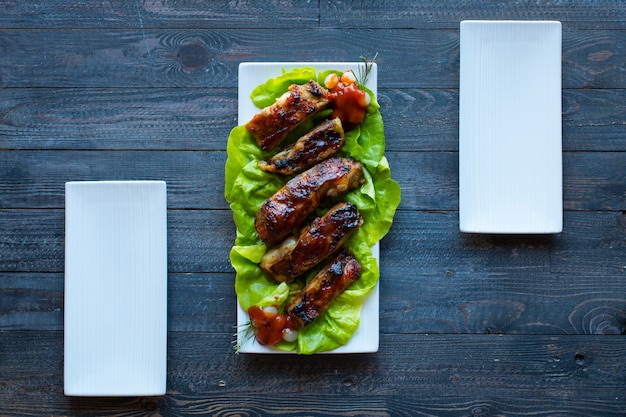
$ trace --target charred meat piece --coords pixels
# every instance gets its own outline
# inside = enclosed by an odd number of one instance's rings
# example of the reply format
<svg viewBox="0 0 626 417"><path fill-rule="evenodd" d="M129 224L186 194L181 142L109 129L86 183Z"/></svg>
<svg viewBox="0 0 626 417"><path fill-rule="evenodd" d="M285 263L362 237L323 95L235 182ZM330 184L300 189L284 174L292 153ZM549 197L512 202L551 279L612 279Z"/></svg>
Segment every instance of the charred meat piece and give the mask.
<svg viewBox="0 0 626 417"><path fill-rule="evenodd" d="M289 87L289 91L277 99L275 103L263 109L246 124L246 129L251 133L262 150L272 150L296 127L302 122L320 110L329 106L328 91L313 80L303 85L294 84Z"/></svg>
<svg viewBox="0 0 626 417"><path fill-rule="evenodd" d="M357 161L347 158L331 157L289 180L287 184L265 202L255 216L255 227L262 241L273 245L283 241L294 229L302 225L308 216L315 211L321 202L327 197L336 197L363 184L364 180L362 165Z"/></svg>
<svg viewBox="0 0 626 417"><path fill-rule="evenodd" d="M361 276L362 267L351 252L346 249L342 249L327 266L318 273L292 301L287 306L286 311L301 327L309 324L329 307L330 303Z"/></svg>
<svg viewBox="0 0 626 417"><path fill-rule="evenodd" d="M321 262L330 255L337 251L353 232L359 228L363 221L355 205L348 202L341 202L332 207L323 217L316 218L300 235L297 241L292 237L287 238L282 244L268 251L263 257L260 264L261 268L279 282L285 281L289 282Z"/></svg>
<svg viewBox="0 0 626 417"><path fill-rule="evenodd" d="M313 165L335 154L345 144L345 136L340 118L324 121L294 143L266 161L259 161L258 163L260 168L265 171L279 173L285 175L290 175L308 168Z"/></svg>

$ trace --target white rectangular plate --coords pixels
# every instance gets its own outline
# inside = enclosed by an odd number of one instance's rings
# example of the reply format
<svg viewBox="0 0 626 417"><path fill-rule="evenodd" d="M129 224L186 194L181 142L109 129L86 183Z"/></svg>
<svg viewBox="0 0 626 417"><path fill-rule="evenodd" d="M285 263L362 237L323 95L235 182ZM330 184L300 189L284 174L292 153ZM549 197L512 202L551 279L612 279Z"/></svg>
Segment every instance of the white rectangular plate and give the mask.
<svg viewBox="0 0 626 417"><path fill-rule="evenodd" d="M562 231L562 144L561 121L561 23L553 21L463 21L460 25L459 206L461 232L494 233L557 233Z"/></svg>
<svg viewBox="0 0 626 417"><path fill-rule="evenodd" d="M317 72L333 69L343 71L350 69L359 74L359 68L363 67L363 63L330 62L326 63L296 62L282 63L241 63L239 67L238 102L238 124L246 124L259 110L250 99L250 94L255 87L273 77L280 75L283 68L287 70L306 66L315 68ZM360 353L377 352L379 344L379 289L377 284L364 303L362 309L359 327L351 339L347 344L328 353ZM243 342L240 352L245 353L285 353L271 347L263 346L256 342L253 337ZM374 64L367 81L366 85L377 97L377 66ZM246 311L238 303L237 314L237 324L239 328L249 322L249 317ZM375 258L379 261L379 244L372 248Z"/></svg>
<svg viewBox="0 0 626 417"><path fill-rule="evenodd" d="M65 189L65 294L64 317L64 393L71 396L116 396L161 395L165 393L166 380L167 306L167 257L166 184L162 181L112 181L92 182L66 182Z"/></svg>

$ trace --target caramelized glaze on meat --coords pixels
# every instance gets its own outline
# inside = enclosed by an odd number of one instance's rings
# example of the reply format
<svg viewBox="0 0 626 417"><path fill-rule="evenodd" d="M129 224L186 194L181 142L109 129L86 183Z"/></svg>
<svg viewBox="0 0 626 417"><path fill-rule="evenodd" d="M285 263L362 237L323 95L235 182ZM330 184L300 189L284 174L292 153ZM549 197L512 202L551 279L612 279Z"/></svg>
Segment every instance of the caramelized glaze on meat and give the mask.
<svg viewBox="0 0 626 417"><path fill-rule="evenodd" d="M258 163L260 168L265 171L279 173L285 175L290 175L308 168L313 165L335 154L345 144L345 136L341 121L338 117L330 120L324 121L294 143L266 161L259 161Z"/></svg>
<svg viewBox="0 0 626 417"><path fill-rule="evenodd" d="M351 252L346 249L342 249L327 266L322 269L305 287L287 306L286 311L300 326L304 326L310 323L327 309L332 301L360 277L362 271L362 267Z"/></svg>
<svg viewBox="0 0 626 417"><path fill-rule="evenodd" d="M362 165L357 161L347 158L331 157L289 180L287 184L265 202L255 216L255 227L262 241L269 244L276 244L282 241L296 228L302 225L308 216L313 213L325 198L338 196L363 184L364 180Z"/></svg>
<svg viewBox="0 0 626 417"><path fill-rule="evenodd" d="M329 106L328 91L313 80L303 85L294 84L289 87L289 91L278 98L274 104L263 109L246 124L246 129L251 133L262 150L272 150L296 127L302 122L320 110Z"/></svg>
<svg viewBox="0 0 626 417"><path fill-rule="evenodd" d="M347 202L341 202L332 207L323 217L316 218L309 227L304 229L297 240L291 237L287 238L282 244L268 251L263 257L260 264L261 268L279 282L285 281L289 282L321 262L330 255L337 251L348 238L362 223L362 219L355 205Z"/></svg>

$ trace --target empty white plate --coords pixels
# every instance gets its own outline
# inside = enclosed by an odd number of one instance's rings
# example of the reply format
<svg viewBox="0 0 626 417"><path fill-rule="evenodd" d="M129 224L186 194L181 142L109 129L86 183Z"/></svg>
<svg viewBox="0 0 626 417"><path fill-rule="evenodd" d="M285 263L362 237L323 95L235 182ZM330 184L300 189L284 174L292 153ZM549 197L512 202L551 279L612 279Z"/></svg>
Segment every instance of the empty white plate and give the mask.
<svg viewBox="0 0 626 417"><path fill-rule="evenodd" d="M166 183L161 181L66 182L65 232L64 374L64 393L71 396L126 396L161 395L165 393L166 383L167 303L167 258Z"/></svg>
<svg viewBox="0 0 626 417"><path fill-rule="evenodd" d="M562 231L562 144L561 101L561 23L553 21L462 21L460 27L459 167L459 201L460 231L465 232L488 233L557 233Z"/></svg>

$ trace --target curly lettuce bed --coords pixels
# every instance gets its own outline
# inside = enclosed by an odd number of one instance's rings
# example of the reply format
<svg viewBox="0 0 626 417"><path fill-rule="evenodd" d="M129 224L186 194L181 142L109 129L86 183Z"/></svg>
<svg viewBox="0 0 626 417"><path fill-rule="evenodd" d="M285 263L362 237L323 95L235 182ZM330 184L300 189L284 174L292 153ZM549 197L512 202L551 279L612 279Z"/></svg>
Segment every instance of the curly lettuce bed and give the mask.
<svg viewBox="0 0 626 417"><path fill-rule="evenodd" d="M352 251L363 267L362 277L332 303L328 310L311 324L301 329L297 341L292 343L282 342L275 347L282 350L306 354L332 350L346 344L358 328L361 308L364 298L375 286L379 278L379 268L370 248L389 232L397 206L400 202L400 186L391 177L390 167L384 155L385 146L384 127L378 104L372 92L368 90L372 99L365 119L358 127L346 134L346 143L339 155L359 160L363 164L366 182L359 190L354 190L340 199L356 204L364 220L363 225L346 244ZM304 280L297 280L289 285L277 283L260 269L258 264L268 248L259 238L254 226L254 218L263 203L286 183L287 178L277 174L266 173L258 168L257 161L268 157L270 153L262 152L244 126L238 126L231 130L227 146L227 159L225 167L225 198L230 204L237 230L235 242L230 254L230 260L236 272L235 288L240 305L246 310L253 305L283 304L304 286ZM295 83L302 84L314 79L321 83L330 72L342 73L338 71L327 71L317 74L313 68L306 67L287 71L255 88L250 97L257 107L262 108L271 104L287 90L288 86ZM328 116L329 111L324 111L297 129L291 136L293 140L312 128L321 119ZM318 270L314 270L305 276L305 280L310 280Z"/></svg>

